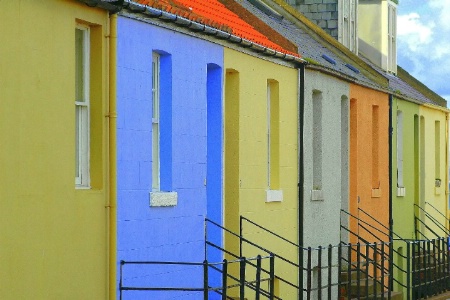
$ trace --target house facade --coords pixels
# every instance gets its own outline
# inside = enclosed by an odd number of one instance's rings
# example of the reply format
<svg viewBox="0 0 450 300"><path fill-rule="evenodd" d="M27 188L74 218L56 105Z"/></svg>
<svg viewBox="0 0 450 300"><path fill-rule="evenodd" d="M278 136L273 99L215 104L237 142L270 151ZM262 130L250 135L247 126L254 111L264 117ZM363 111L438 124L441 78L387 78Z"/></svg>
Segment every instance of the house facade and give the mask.
<svg viewBox="0 0 450 300"><path fill-rule="evenodd" d="M106 299L108 295L108 278L113 277L108 268L109 232L110 181L108 165L109 144L108 129L109 102L108 95L108 42L110 17L107 10L100 8L92 8L76 1L10 1L1 4L2 40L1 47L0 97L3 106L0 124L0 134L4 140L0 152L0 163L2 170L0 191L0 217L3 229L0 235L0 261L3 267L0 272L0 299Z"/></svg>

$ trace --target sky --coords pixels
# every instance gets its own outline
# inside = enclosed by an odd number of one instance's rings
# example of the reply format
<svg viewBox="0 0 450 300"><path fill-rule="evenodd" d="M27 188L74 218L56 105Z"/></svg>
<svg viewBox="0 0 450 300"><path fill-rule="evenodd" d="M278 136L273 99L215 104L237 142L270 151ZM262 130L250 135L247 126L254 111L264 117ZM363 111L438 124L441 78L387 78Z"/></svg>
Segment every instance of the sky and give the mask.
<svg viewBox="0 0 450 300"><path fill-rule="evenodd" d="M398 60L398 64L412 75L448 101L447 107L450 107L450 0L399 0L397 23Z"/></svg>

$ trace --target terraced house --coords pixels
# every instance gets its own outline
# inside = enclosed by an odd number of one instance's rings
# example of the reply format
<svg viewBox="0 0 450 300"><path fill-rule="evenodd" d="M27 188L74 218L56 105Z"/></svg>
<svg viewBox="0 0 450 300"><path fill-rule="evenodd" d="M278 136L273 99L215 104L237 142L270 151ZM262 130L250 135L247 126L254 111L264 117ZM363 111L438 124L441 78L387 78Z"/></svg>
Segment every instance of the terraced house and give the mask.
<svg viewBox="0 0 450 300"><path fill-rule="evenodd" d="M0 19L6 22L0 31L0 98L3 104L0 133L6 142L0 149L0 162L3 170L0 191L1 221L4 229L0 235L0 299L8 299L340 299L418 299L442 293L449 288L447 238L450 232L447 207L448 155L448 111L445 101L396 65L396 1L384 0L339 1L329 0L130 0L116 1L98 0L34 1L23 0L1 4Z"/></svg>

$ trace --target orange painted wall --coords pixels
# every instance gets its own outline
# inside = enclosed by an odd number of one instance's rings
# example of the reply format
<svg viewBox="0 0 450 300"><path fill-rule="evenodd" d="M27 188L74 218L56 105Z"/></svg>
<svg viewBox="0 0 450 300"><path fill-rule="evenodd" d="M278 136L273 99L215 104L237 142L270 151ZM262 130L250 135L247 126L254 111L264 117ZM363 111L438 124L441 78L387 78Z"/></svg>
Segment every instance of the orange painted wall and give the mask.
<svg viewBox="0 0 450 300"><path fill-rule="evenodd" d="M367 225L363 225L379 238L388 241L388 230L360 211L358 207L389 228L389 137L388 133L389 121L389 96L385 93L352 84L350 89L350 192L349 205L350 213L386 233L383 234ZM358 225L355 218L351 218L350 225L351 230L370 242L378 239ZM357 242L356 235L350 235L350 242ZM378 133L378 143L374 135L374 131ZM373 126L373 122L379 126Z"/></svg>

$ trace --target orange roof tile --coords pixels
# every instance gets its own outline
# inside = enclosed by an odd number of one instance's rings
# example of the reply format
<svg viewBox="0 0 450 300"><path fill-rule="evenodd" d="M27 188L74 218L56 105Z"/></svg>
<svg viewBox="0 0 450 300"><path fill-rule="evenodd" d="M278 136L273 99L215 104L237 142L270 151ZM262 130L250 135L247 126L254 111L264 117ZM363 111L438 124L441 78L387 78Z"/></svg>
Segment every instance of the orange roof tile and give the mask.
<svg viewBox="0 0 450 300"><path fill-rule="evenodd" d="M284 53L296 56L300 54L288 50L278 44L273 42L266 36L244 20L218 0L133 0L136 2L145 5L171 13L199 23L230 33L265 47Z"/></svg>

